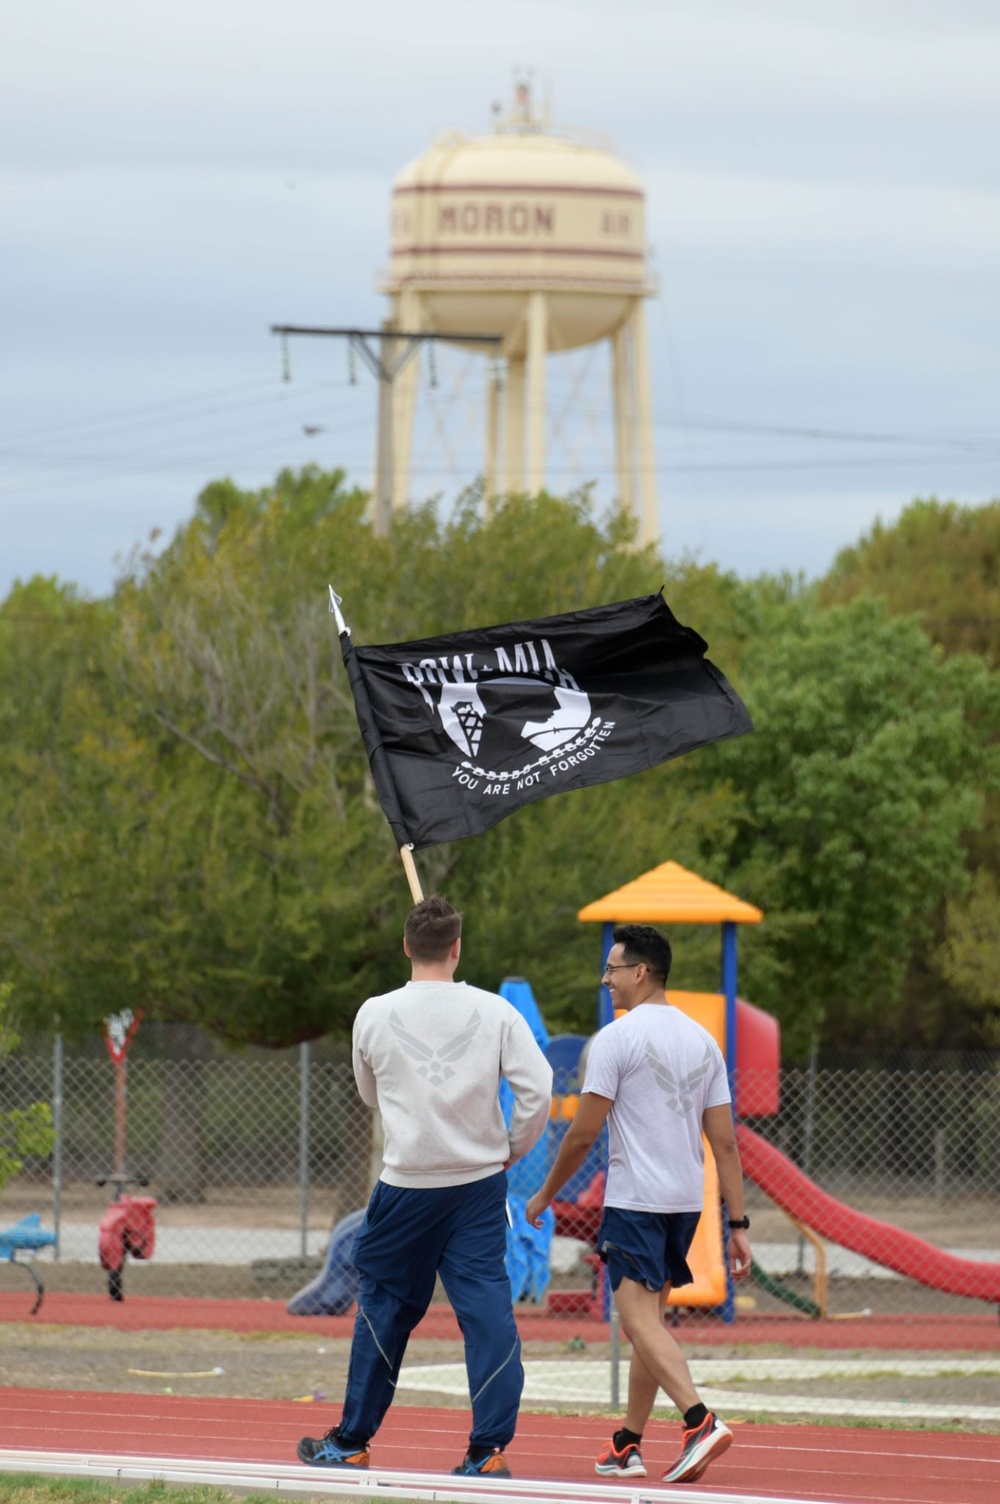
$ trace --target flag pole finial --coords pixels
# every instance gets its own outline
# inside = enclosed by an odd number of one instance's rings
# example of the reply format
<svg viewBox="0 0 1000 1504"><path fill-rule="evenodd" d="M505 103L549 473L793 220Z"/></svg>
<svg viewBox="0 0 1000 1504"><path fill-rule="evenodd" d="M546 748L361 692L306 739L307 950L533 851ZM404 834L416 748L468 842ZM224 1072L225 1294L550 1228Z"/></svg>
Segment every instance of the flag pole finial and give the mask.
<svg viewBox="0 0 1000 1504"><path fill-rule="evenodd" d="M343 600L335 591L332 585L328 585L329 597L329 610L335 617L338 633L350 635L340 608Z"/></svg>

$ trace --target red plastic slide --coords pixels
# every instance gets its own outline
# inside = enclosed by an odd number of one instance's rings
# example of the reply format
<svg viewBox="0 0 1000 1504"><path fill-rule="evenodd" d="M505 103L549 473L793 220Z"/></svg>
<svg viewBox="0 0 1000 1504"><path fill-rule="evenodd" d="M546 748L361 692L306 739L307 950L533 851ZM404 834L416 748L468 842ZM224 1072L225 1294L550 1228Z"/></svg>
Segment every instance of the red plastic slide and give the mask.
<svg viewBox="0 0 1000 1504"><path fill-rule="evenodd" d="M741 1123L737 1128L739 1149L745 1174L784 1210L828 1240L861 1255L882 1266L942 1292L1000 1303L1000 1264L980 1262L957 1257L908 1232L854 1210L824 1192L773 1145Z"/></svg>

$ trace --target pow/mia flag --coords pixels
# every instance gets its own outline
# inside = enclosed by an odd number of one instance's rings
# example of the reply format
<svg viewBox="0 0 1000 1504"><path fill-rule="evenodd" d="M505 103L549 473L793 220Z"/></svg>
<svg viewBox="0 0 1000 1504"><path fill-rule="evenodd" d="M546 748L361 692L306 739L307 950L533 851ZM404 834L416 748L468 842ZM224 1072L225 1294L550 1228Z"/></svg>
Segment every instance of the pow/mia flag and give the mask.
<svg viewBox="0 0 1000 1504"><path fill-rule="evenodd" d="M355 648L346 629L340 639L379 799L399 845L420 848L481 833L526 804L550 795L622 778L711 743L753 729L747 709L719 670L705 656L707 644L695 631L680 624L659 594L582 611L398 644Z"/></svg>

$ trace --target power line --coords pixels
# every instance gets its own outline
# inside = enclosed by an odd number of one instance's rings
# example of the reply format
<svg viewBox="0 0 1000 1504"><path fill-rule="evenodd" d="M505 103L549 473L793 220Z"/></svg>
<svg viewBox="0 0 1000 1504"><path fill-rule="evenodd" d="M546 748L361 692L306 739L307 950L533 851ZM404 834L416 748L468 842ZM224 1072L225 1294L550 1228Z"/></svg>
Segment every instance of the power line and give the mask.
<svg viewBox="0 0 1000 1504"><path fill-rule="evenodd" d="M183 473L202 466L219 464L219 448L241 443L243 434L275 433L274 439L241 451L235 462L241 463L244 455L286 449L291 441L283 435L291 414L292 392L274 390L192 411L183 411L210 396L259 391L262 383L253 382L124 411L93 420L79 419L45 432L46 439L90 426L90 433L104 426L103 438L115 437L114 424L123 432L198 423L272 403L289 404L289 411L238 426L198 435L192 442L209 445L170 459L143 449L120 454L73 454L7 449L6 457L42 464L46 470L76 469L85 472L73 478L6 482L0 494L29 494L66 485L143 473ZM811 443L920 445L924 452L880 458L862 455L848 458L765 458L737 457L659 463L654 470L661 475L779 473L783 471L888 468L939 462L968 465L1000 459L999 442L939 435L924 436L763 423L687 412L680 421L663 415L653 421L657 428L698 428L708 433L807 440ZM370 429L367 420L343 413L339 419L319 425L326 436ZM414 466L414 473L450 475L468 474L465 466ZM306 389L338 392L342 410L348 382L309 382ZM603 464L586 467L592 477L614 473L612 467ZM438 394L434 404L456 406L459 398ZM570 403L566 410L577 415L589 409ZM944 456L926 452L935 448L956 451ZM232 464L234 457L227 455L223 463Z"/></svg>
<svg viewBox="0 0 1000 1504"><path fill-rule="evenodd" d="M135 408L115 410L103 416L84 417L68 420L60 424L37 424L8 436L15 441L37 435L47 437L81 427L91 427L139 418L148 413L157 413L203 400L208 397L229 395L235 392L261 388L264 383L258 380L219 388L214 388L202 393L193 393L185 397L147 403Z"/></svg>
<svg viewBox="0 0 1000 1504"><path fill-rule="evenodd" d="M231 412L238 412L266 403L281 403L295 401L299 394L272 390L248 400L217 404L212 407L200 407L189 412L168 410L181 404L167 404L167 412L153 411L144 419L124 421L113 419L95 420L90 429L82 434L72 434L72 428L82 428L84 420L59 428L48 429L35 435L48 440L69 434L74 437L88 437L91 433L100 438L114 437L120 433L131 434L136 431L198 421ZM0 449L0 456L17 454L14 449ZM18 435L5 439L5 443L18 443ZM326 386L328 383L307 383L308 386ZM329 383L337 388L347 383Z"/></svg>

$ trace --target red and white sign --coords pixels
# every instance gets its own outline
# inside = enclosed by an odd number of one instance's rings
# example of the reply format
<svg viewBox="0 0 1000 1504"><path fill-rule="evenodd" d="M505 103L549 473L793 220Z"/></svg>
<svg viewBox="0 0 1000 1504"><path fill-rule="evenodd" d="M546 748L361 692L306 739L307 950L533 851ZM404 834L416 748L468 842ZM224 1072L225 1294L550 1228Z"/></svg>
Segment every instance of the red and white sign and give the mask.
<svg viewBox="0 0 1000 1504"><path fill-rule="evenodd" d="M142 1014L141 1009L134 1013L131 1009L126 1009L119 1013L106 1016L104 1020L105 1030L105 1043L113 1063L118 1066L123 1063L139 1026Z"/></svg>

